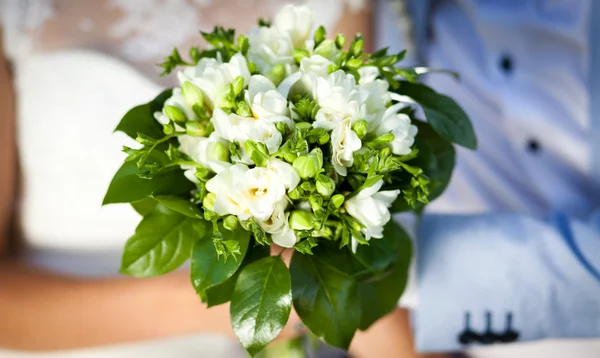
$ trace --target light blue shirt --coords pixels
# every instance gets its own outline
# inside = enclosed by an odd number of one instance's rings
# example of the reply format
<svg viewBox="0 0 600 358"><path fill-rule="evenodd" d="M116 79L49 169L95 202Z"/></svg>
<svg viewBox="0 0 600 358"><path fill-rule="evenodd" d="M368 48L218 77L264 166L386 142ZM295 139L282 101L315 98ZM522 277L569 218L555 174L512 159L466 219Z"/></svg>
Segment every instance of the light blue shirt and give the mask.
<svg viewBox="0 0 600 358"><path fill-rule="evenodd" d="M421 351L446 351L464 348L459 338L465 330L468 315L470 330L476 335L473 344L486 339L496 343L502 339L523 341L547 338L573 338L600 337L600 222L591 215L598 207L591 178L592 152L591 120L589 113L589 33L591 0L434 0L430 21L432 36L424 53L429 67L454 70L461 75L460 83L444 75L430 75L425 81L435 89L456 99L471 117L478 137L479 147L476 152L458 148L457 166L447 192L427 208L417 237L418 301L414 318L416 346ZM400 48L405 46L399 33L394 35L389 15L382 23L381 39Z"/></svg>

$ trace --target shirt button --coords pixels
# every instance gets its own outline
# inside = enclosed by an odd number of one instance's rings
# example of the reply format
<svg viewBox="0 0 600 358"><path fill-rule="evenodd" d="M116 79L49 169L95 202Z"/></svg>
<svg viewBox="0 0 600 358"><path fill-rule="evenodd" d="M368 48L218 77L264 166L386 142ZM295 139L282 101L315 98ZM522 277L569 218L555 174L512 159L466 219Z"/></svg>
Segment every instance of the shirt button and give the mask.
<svg viewBox="0 0 600 358"><path fill-rule="evenodd" d="M533 154L536 154L540 152L541 151L541 147L537 139L531 138L532 139L528 139L526 145L527 151Z"/></svg>
<svg viewBox="0 0 600 358"><path fill-rule="evenodd" d="M509 55L505 54L500 57L499 64L500 69L507 75L509 75L513 72L514 68L514 62L513 58Z"/></svg>

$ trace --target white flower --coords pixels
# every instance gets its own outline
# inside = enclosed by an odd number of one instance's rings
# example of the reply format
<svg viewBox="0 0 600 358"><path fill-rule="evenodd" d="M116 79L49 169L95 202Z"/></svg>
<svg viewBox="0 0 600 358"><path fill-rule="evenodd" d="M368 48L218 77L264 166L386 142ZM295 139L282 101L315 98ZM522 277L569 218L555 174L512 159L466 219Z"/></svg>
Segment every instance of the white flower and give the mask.
<svg viewBox="0 0 600 358"><path fill-rule="evenodd" d="M342 121L349 120L351 125L362 119L366 119L366 107L365 102L368 97L368 92L358 87L353 76L342 71L337 71L324 78L317 78L316 85L314 89L314 95L320 107L320 109L315 119L314 127L331 130L339 126Z"/></svg>
<svg viewBox="0 0 600 358"><path fill-rule="evenodd" d="M248 140L264 143L271 154L278 150L282 142L283 137L274 124L266 120L257 119L252 117L243 117L233 113L227 114L221 108L216 108L212 119L215 131L219 137L230 142L235 142L239 143L243 152L244 156L241 160L242 163L249 164L253 163L244 151L244 143Z"/></svg>
<svg viewBox="0 0 600 358"><path fill-rule="evenodd" d="M250 47L248 53L248 59L256 64L261 73L268 74L274 66L282 64L288 67L294 64L293 52L294 50L290 37L286 34L281 32L275 27L258 27L248 31L248 38Z"/></svg>
<svg viewBox="0 0 600 358"><path fill-rule="evenodd" d="M189 156L192 160L217 173L227 168L231 165L228 161L228 150L225 142L221 139L214 132L208 137L201 137L186 135L179 136L178 138L180 145L179 150ZM184 174L190 181L199 182L195 176L196 168L188 165L180 166L185 170Z"/></svg>
<svg viewBox="0 0 600 358"><path fill-rule="evenodd" d="M320 55L313 55L310 57L305 57L301 59L300 66L300 70L304 73L311 73L319 77L327 77L329 73L329 66L334 63Z"/></svg>
<svg viewBox="0 0 600 358"><path fill-rule="evenodd" d="M405 155L411 153L411 147L414 143L414 139L418 130L416 126L411 124L410 118L408 115L401 113L397 113L404 105L399 103L389 107L384 113L376 130L376 135L382 135L390 132L394 135L394 139L390 145L392 152L397 155Z"/></svg>
<svg viewBox="0 0 600 358"><path fill-rule="evenodd" d="M245 98L251 109L254 117L258 119L264 119L272 123L283 122L291 126L294 125L289 117L288 103L287 98L279 92L274 84L267 78L261 75L255 75L250 78L248 89L245 94Z"/></svg>
<svg viewBox="0 0 600 358"><path fill-rule="evenodd" d="M337 173L343 176L346 176L347 172L346 168L352 166L353 162L353 156L354 152L359 150L362 146L361 141L356 134L351 128L351 121L347 119L334 128L331 136L332 152L332 163Z"/></svg>
<svg viewBox="0 0 600 358"><path fill-rule="evenodd" d="M396 199L400 192L399 190L383 191L379 191L383 184L383 180L380 180L371 187L364 189L355 196L347 200L344 205L348 213L357 220L365 227L362 231L367 241L373 238L382 238L384 226L389 222L391 216L389 210L389 208ZM352 248L355 252L358 244L357 240L353 237L352 244Z"/></svg>
<svg viewBox="0 0 600 358"><path fill-rule="evenodd" d="M200 88L207 98L210 106L213 108L221 104L228 92L228 87L239 75L243 78L246 85L250 78L250 74L246 59L241 53L236 53L228 63L222 63L216 59L206 58L202 58L195 67L190 67L178 73L180 84L190 82Z"/></svg>
<svg viewBox="0 0 600 358"><path fill-rule="evenodd" d="M237 216L241 220L246 220L250 218L251 214L246 199L241 190L245 174L249 170L247 166L240 164L236 164L225 170L223 170L214 177L207 181L206 186L207 191L215 194L215 203L212 210L222 216L231 214Z"/></svg>
<svg viewBox="0 0 600 358"><path fill-rule="evenodd" d="M377 116L380 112L384 111L387 105L391 100L391 96L389 90L389 83L384 80L375 78L379 75L379 68L372 66L365 66L358 69L360 75L359 86L367 91L369 95L365 102L367 111L370 114Z"/></svg>
<svg viewBox="0 0 600 358"><path fill-rule="evenodd" d="M290 213L285 211L288 201L284 199L274 205L275 207L272 216L266 220L258 222L265 232L270 233L274 243L282 247L293 247L297 240L294 230L291 229L288 222Z"/></svg>
<svg viewBox="0 0 600 358"><path fill-rule="evenodd" d="M273 26L283 33L287 34L295 48L300 48L305 46L305 42L309 39L313 26L313 15L311 9L306 5L301 6L285 5L275 17L273 22Z"/></svg>
<svg viewBox="0 0 600 358"><path fill-rule="evenodd" d="M266 168L269 170L276 180L283 184L285 188L289 190L293 190L300 183L300 178L293 166L285 162L278 159L274 158L267 163Z"/></svg>

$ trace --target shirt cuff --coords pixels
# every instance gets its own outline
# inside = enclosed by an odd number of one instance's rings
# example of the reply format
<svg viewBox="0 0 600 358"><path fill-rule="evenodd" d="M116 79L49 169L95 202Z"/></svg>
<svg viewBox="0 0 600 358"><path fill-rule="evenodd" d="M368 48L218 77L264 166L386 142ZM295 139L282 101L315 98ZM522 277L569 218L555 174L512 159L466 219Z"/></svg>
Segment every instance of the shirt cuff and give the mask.
<svg viewBox="0 0 600 358"><path fill-rule="evenodd" d="M547 338L583 338L600 336L600 283L584 266L556 226L525 216L513 214L465 215L424 215L419 229L417 254L419 302L414 315L415 338L417 350L424 352L460 350L472 345L526 341ZM577 224L573 229L578 242L600 239L599 233L590 227ZM587 239L581 234L585 230Z"/></svg>

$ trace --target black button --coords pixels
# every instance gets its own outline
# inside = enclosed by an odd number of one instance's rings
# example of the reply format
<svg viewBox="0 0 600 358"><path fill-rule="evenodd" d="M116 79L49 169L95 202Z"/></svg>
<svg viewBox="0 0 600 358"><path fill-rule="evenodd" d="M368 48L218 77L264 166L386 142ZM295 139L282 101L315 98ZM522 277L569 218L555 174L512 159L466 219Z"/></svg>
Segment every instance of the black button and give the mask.
<svg viewBox="0 0 600 358"><path fill-rule="evenodd" d="M530 152L535 154L540 152L541 151L541 147L539 143L536 139L529 139L527 142L527 150Z"/></svg>
<svg viewBox="0 0 600 358"><path fill-rule="evenodd" d="M502 71L506 74L510 74L513 72L514 68L514 61L511 56L505 54L501 56L499 64Z"/></svg>

